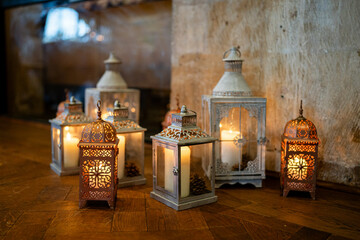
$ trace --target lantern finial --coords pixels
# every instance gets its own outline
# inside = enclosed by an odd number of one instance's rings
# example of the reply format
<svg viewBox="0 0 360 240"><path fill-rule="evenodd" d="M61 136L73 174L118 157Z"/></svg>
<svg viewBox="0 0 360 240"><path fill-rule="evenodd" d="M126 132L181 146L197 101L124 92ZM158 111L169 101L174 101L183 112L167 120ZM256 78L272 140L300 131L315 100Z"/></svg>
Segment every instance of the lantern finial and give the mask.
<svg viewBox="0 0 360 240"><path fill-rule="evenodd" d="M299 111L300 117L303 117L303 112L302 103L302 99L300 103L300 107Z"/></svg>
<svg viewBox="0 0 360 240"><path fill-rule="evenodd" d="M181 113L187 113L188 112L187 109L186 105L183 105L181 109Z"/></svg>
<svg viewBox="0 0 360 240"><path fill-rule="evenodd" d="M76 100L74 96L71 96L70 101L71 105L72 104L76 103Z"/></svg>
<svg viewBox="0 0 360 240"><path fill-rule="evenodd" d="M101 104L101 100L98 100L97 104L98 110L97 112L98 116L98 120L101 120L101 108L100 110Z"/></svg>

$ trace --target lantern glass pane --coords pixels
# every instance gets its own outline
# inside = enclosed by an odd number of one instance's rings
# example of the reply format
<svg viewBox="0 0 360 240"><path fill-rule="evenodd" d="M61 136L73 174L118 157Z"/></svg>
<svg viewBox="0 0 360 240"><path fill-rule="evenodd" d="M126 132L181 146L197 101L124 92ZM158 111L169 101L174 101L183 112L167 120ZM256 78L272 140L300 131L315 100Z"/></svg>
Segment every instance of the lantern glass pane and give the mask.
<svg viewBox="0 0 360 240"><path fill-rule="evenodd" d="M157 172L156 181L157 187L163 189L172 195L176 194L175 193L175 187L174 183L175 175L174 176L173 170L175 166L175 149L171 149L160 146L157 146L156 154L157 158Z"/></svg>
<svg viewBox="0 0 360 240"><path fill-rule="evenodd" d="M85 126L76 125L72 125L74 126L67 126L63 127L63 144L64 164L64 168L68 168L77 167L79 166L79 150L78 146L77 146L79 142L81 137L81 133L84 127Z"/></svg>
<svg viewBox="0 0 360 240"><path fill-rule="evenodd" d="M248 163L255 160L257 156L257 150L258 146L257 142L258 134L257 125L258 127L257 119L253 116L251 116L250 112L246 109L242 107L234 107L229 110L227 117L222 118L219 125L220 133L220 145L221 151L220 151L222 163L227 167L228 171L243 171L248 167Z"/></svg>
<svg viewBox="0 0 360 240"><path fill-rule="evenodd" d="M58 166L61 166L60 162L61 160L61 151L59 145L60 147L60 129L58 128L52 127L52 131L53 143L52 145L53 149L53 158Z"/></svg>
<svg viewBox="0 0 360 240"><path fill-rule="evenodd" d="M128 177L129 178L138 177L143 175L143 163L144 149L143 144L144 132L135 132L133 133L121 134L117 134L119 140L118 169L118 178L120 179Z"/></svg>
<svg viewBox="0 0 360 240"><path fill-rule="evenodd" d="M180 149L181 162L180 181L180 194L181 198L190 197L200 195L211 192L211 183L210 178L211 174L212 150L212 143L206 143L208 144L203 144L188 146L182 146Z"/></svg>

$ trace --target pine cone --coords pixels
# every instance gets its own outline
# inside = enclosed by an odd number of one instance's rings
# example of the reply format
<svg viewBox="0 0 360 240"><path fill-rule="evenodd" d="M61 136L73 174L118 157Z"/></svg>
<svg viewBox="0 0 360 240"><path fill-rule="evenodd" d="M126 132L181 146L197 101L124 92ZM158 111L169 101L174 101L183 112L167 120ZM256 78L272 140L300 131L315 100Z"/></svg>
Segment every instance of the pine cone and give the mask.
<svg viewBox="0 0 360 240"><path fill-rule="evenodd" d="M140 171L138 167L133 163L131 162L132 163L127 163L125 164L125 168L126 176L129 177L133 177L138 176L140 175Z"/></svg>
<svg viewBox="0 0 360 240"><path fill-rule="evenodd" d="M199 174L195 174L191 177L190 182L190 190L192 194L197 195L203 194L207 192L209 192L206 188L205 180L198 175Z"/></svg>

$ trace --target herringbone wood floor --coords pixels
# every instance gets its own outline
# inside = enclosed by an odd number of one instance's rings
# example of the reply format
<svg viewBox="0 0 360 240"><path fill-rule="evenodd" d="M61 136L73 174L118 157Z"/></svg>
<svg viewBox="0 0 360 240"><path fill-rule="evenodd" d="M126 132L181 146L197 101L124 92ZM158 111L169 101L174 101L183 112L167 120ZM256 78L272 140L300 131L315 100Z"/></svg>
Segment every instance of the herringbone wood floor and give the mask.
<svg viewBox="0 0 360 240"><path fill-rule="evenodd" d="M260 189L240 186L233 186L217 190L218 202L189 210L178 212L150 198L148 193L152 190L151 146L146 144L146 176L149 182L143 186L118 189L116 209L112 211L104 205L95 205L82 210L78 209L78 176L59 177L50 170L49 164L51 160L50 141L50 125L0 118L0 239L110 239L114 237L121 239L283 239L360 239L360 196L326 189L318 188L317 200L313 201L307 194L292 194L287 198L280 197L278 180L270 178L264 181L264 187Z"/></svg>

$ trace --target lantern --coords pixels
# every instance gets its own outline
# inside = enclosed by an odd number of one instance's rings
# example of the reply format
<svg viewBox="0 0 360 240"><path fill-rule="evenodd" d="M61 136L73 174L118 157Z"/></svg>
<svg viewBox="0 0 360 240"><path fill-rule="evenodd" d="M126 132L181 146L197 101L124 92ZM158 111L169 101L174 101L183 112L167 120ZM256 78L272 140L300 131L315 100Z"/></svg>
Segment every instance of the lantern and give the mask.
<svg viewBox="0 0 360 240"><path fill-rule="evenodd" d="M241 54L238 48L232 48L224 53L223 60L225 63L225 72L220 80L215 87L211 96L202 96L203 125L204 130L219 140L215 145L215 166L216 182L215 186L218 187L226 183L231 184L239 183L244 184L249 183L258 187L262 187L262 181L265 177L265 144L266 98L253 97L251 91L242 74L242 66L243 60L240 58Z"/></svg>
<svg viewBox="0 0 360 240"><path fill-rule="evenodd" d="M177 210L182 210L210 203L217 201L217 196L215 196L214 183L214 150L213 145L216 139L211 137L196 126L197 117L195 113L187 111L185 104L179 113L172 114L172 125L165 129L157 135L151 137L153 142L153 190L149 196Z"/></svg>
<svg viewBox="0 0 360 240"><path fill-rule="evenodd" d="M297 118L288 122L285 127L282 137L281 148L281 176L280 180L281 186L281 192L284 197L286 197L290 190L301 191L306 191L310 192L312 198L315 199L316 181L316 173L318 154L318 147L319 141L315 125L309 120L303 117L302 101L301 101L299 113L301 115Z"/></svg>
<svg viewBox="0 0 360 240"><path fill-rule="evenodd" d="M85 114L96 120L97 109L95 104L99 98L102 102L102 118L105 119L110 113L106 110L112 107L114 100L117 99L129 108L129 118L137 122L139 121L140 99L140 91L135 89L128 89L126 83L120 74L119 69L120 61L114 57L115 56L111 53L108 59L104 61L106 68L105 72L97 84L95 88L87 88L85 91Z"/></svg>
<svg viewBox="0 0 360 240"><path fill-rule="evenodd" d="M91 121L83 112L82 107L82 103L78 101L72 96L69 102L64 102L64 111L54 119L48 120L51 124L52 155L52 162L50 165L51 169L57 174L61 176L66 175L79 174L79 152L77 145L80 139L81 133L85 125Z"/></svg>
<svg viewBox="0 0 360 240"><path fill-rule="evenodd" d="M147 182L144 176L144 133L147 129L140 127L135 121L128 119L128 107L121 107L117 99L114 104L114 108L108 110L111 114L104 120L111 122L114 126L116 130L117 136L119 140L119 152L117 160L118 162L118 186L121 187L144 184Z"/></svg>
<svg viewBox="0 0 360 240"><path fill-rule="evenodd" d="M80 152L80 174L79 197L79 207L84 208L88 200L100 200L107 201L111 209L114 208L116 199L117 189L117 162L116 158L118 153L118 144L119 140L116 136L116 131L114 126L110 123L102 120L100 106L101 102L98 100L98 117L96 121L86 125L81 135L81 139L78 145Z"/></svg>

